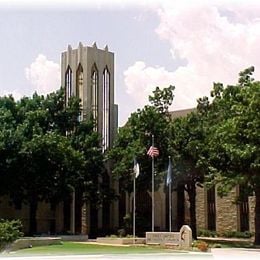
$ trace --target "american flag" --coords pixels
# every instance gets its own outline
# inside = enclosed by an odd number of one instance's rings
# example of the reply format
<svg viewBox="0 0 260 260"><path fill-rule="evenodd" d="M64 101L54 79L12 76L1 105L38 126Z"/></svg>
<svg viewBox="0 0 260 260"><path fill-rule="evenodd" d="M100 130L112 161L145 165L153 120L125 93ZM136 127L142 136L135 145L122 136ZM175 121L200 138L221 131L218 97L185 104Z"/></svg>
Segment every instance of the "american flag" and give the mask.
<svg viewBox="0 0 260 260"><path fill-rule="evenodd" d="M153 146L151 146L147 152L147 156L148 155L151 157L155 157L159 156L159 152L158 148L157 148Z"/></svg>

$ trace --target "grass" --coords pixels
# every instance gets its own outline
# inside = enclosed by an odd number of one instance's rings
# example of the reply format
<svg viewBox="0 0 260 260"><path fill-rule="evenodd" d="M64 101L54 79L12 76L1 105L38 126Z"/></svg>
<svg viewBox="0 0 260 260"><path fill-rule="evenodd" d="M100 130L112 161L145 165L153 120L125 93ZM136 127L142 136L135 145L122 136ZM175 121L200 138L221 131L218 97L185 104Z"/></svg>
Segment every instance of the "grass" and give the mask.
<svg viewBox="0 0 260 260"><path fill-rule="evenodd" d="M122 246L116 246L98 245L81 243L71 242L64 242L60 245L56 245L44 246L23 249L11 254L20 255L51 255L86 254L120 254L151 253L173 252L173 250L159 247L143 246L128 246L130 247Z"/></svg>

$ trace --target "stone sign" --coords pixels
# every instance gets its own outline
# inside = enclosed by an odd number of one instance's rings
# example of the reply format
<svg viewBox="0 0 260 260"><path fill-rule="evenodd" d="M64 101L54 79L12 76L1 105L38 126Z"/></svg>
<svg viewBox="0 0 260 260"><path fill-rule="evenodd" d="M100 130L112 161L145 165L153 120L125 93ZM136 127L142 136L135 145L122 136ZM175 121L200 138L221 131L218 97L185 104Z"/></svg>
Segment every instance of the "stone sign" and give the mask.
<svg viewBox="0 0 260 260"><path fill-rule="evenodd" d="M161 245L170 244L178 246L181 248L190 248L192 244L192 233L191 229L188 225L184 225L180 230L180 232L146 232L146 244L159 244Z"/></svg>
<svg viewBox="0 0 260 260"><path fill-rule="evenodd" d="M151 244L155 243L162 244L170 243L175 244L180 244L180 237L179 232L146 232L146 242L147 244Z"/></svg>
<svg viewBox="0 0 260 260"><path fill-rule="evenodd" d="M187 225L183 225L181 228L179 234L180 232L181 245L180 243L181 248L190 248L192 245L192 232L191 228Z"/></svg>

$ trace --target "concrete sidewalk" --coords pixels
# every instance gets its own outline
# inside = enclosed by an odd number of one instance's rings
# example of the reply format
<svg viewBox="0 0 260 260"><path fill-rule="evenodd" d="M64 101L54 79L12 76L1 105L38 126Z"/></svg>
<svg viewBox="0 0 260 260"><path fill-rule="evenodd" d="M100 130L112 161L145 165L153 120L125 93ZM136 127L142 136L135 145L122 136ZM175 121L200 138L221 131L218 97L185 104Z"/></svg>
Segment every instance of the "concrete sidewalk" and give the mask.
<svg viewBox="0 0 260 260"><path fill-rule="evenodd" d="M211 252L214 258L214 259L218 260L229 259L234 259L238 260L242 259L255 260L257 259L258 260L260 259L260 249L255 249L237 248L214 248L210 250L212 251Z"/></svg>

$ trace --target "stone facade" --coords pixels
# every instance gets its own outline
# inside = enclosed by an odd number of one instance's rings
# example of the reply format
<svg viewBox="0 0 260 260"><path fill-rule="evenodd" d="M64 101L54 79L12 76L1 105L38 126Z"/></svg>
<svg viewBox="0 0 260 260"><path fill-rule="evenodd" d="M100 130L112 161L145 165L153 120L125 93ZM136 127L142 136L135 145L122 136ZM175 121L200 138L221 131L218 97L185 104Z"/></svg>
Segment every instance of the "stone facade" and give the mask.
<svg viewBox="0 0 260 260"><path fill-rule="evenodd" d="M234 203L237 195L237 189L235 188L230 191L230 192L227 196L223 197L222 198L216 195L216 232L220 234L229 231L235 231L239 230L238 215L238 205Z"/></svg>
<svg viewBox="0 0 260 260"><path fill-rule="evenodd" d="M239 189L236 187L231 190L227 196L221 197L217 195L217 190L216 193L215 207L216 209L216 231L220 235L230 231L241 231L241 221L240 204L236 204L236 199L239 194ZM208 230L207 198L207 191L203 188L198 188L197 191L196 208L197 226L198 230ZM255 219L254 221L255 211L255 197L253 196L248 198L248 209L249 209L248 213L249 231L253 233L255 229L254 225Z"/></svg>
<svg viewBox="0 0 260 260"><path fill-rule="evenodd" d="M116 104L114 104L114 53L109 51L107 46L103 49L98 49L96 43L91 46L84 46L80 42L78 48L74 49L69 45L66 51L61 54L61 85L65 88L66 100L71 96L77 96L81 99L82 111L82 115L81 119L88 117L92 114L97 121L97 130L102 136L104 141L109 142L104 144L106 148L110 147L117 132L118 109Z"/></svg>
<svg viewBox="0 0 260 260"><path fill-rule="evenodd" d="M196 215L197 227L200 229L206 229L207 225L207 219L206 212L207 212L206 208L205 193L203 188L198 187L197 189L196 200Z"/></svg>
<svg viewBox="0 0 260 260"><path fill-rule="evenodd" d="M39 202L36 218L37 220L37 232L47 234L55 232L61 232L63 227L62 224L62 220L60 217L62 216L61 211L61 205L58 205L55 210L50 208L50 204L45 203L43 202ZM29 209L28 205L22 204L21 207L17 208L12 204L8 197L4 196L6 197L1 197L0 210L0 218L7 219L21 219L23 226L23 232L28 234L29 230Z"/></svg>
<svg viewBox="0 0 260 260"><path fill-rule="evenodd" d="M255 232L255 198L254 196L250 196L249 199L249 228L250 232Z"/></svg>

